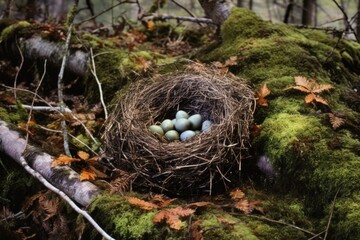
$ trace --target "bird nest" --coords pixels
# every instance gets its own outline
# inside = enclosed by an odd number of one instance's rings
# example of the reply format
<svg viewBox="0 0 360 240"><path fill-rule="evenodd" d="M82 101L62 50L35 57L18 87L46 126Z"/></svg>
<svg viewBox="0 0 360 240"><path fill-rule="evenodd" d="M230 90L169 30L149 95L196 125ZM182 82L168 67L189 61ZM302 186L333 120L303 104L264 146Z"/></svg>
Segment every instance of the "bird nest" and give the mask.
<svg viewBox="0 0 360 240"><path fill-rule="evenodd" d="M187 69L187 72L159 76L155 79L149 79L137 82L131 87L120 98L107 122L104 138L108 151L117 159L120 170L125 170L136 175L132 185L137 190L155 190L180 195L209 194L224 190L233 179L238 178L241 166L241 160L248 156L247 151L249 139L249 128L252 123L255 104L254 94L244 81L231 75L220 74L213 70L201 70ZM183 110L191 114L198 113L205 119L211 120L213 124L209 132L204 132L184 142L178 141L169 142L163 137L156 135L149 131L149 126L168 118L172 119L179 109Z"/></svg>

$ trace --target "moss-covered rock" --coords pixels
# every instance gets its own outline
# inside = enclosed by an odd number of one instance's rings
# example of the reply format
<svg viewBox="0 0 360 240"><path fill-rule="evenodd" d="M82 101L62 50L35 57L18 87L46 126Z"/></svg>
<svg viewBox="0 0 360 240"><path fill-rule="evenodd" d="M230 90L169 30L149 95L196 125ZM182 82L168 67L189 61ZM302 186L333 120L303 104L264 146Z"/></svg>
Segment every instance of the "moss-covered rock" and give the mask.
<svg viewBox="0 0 360 240"><path fill-rule="evenodd" d="M222 28L222 43L210 51L202 50L198 57L205 61L225 60L234 55L238 56L238 64L230 67L231 71L246 79L257 88L265 81L271 90L268 107L258 107L255 117L256 122L262 125L260 136L254 139L254 147L259 155L267 155L279 173L275 188L284 193L289 192L300 199L304 199L304 208L300 210L301 214L314 217L322 223L317 230L325 229L327 222L330 205L337 191L339 191L334 211L336 217L331 223L332 234L327 235L332 239L359 239L360 228L355 219L359 212L356 196L360 194L360 185L356 183L360 176L359 131L353 131L360 122L360 113L344 95L352 92L351 87L360 83L359 68L360 44L344 40L339 41L321 30L300 29L282 24L270 24L263 21L249 10L234 8L231 15ZM321 94L329 102L329 106L317 105L307 105L304 101L305 94L297 91L283 89L295 85L294 76L302 76L316 79L319 84L331 84L336 87L333 91ZM342 115L350 124L345 124L341 130L333 131L328 116L328 112Z"/></svg>

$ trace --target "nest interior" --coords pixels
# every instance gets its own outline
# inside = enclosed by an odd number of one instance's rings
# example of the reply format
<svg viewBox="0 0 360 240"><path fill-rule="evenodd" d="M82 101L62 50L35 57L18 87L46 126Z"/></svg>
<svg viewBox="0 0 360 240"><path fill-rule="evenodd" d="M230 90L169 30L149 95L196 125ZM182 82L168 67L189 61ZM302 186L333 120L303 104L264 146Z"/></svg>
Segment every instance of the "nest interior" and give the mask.
<svg viewBox="0 0 360 240"><path fill-rule="evenodd" d="M191 195L195 194L220 192L226 188L232 179L240 174L241 159L246 158L249 139L249 127L252 123L255 104L254 94L244 81L231 75L220 75L215 70L209 70L195 71L189 70L175 74L161 76L154 79L149 79L137 82L120 98L107 122L104 137L108 152L115 157L120 169L134 174L133 186L136 190L149 189L180 195ZM203 119L211 120L213 124L210 131L197 135L184 143L180 141L168 142L165 138L152 134L148 129L150 125L158 123L167 118L172 119L179 108L191 114L200 113Z"/></svg>

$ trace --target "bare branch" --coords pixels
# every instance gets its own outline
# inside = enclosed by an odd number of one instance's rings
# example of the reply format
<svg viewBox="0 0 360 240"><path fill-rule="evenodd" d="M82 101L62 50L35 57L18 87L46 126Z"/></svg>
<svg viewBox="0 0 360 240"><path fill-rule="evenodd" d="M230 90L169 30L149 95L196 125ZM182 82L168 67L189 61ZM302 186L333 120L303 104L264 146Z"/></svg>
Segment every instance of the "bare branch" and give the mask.
<svg viewBox="0 0 360 240"><path fill-rule="evenodd" d="M155 16L154 16L147 18L147 19L155 21L163 21L173 19L179 21L187 21L199 23L203 23L215 25L215 24L211 19L207 18L203 18L185 17L180 17L172 16L164 14L163 15Z"/></svg>

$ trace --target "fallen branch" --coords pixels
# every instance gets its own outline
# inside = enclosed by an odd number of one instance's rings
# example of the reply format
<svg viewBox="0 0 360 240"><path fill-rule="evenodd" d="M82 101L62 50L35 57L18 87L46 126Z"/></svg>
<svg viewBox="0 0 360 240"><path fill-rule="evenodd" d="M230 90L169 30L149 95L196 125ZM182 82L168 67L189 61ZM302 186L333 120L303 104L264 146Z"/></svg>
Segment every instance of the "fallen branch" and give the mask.
<svg viewBox="0 0 360 240"><path fill-rule="evenodd" d="M13 159L25 169L29 173L36 178L49 189L59 195L77 212L89 221L99 232L105 239L112 239L95 221L87 212L79 208L71 198L73 199L81 205L87 207L91 202L92 198L99 194L100 190L96 186L89 182L85 181L81 182L79 178L79 174L74 171L68 166L60 166L53 168L51 166L53 159L50 155L41 152L36 148L26 144L26 140L19 136L20 135L16 131L10 130L6 123L0 120L0 151L3 152Z"/></svg>
<svg viewBox="0 0 360 240"><path fill-rule="evenodd" d="M164 14L163 15L148 17L146 17L146 19L156 21L160 21L171 20L171 19L179 21L187 21L199 23L203 23L215 25L215 24L211 19L207 18L188 17L184 16L182 17L178 17Z"/></svg>

